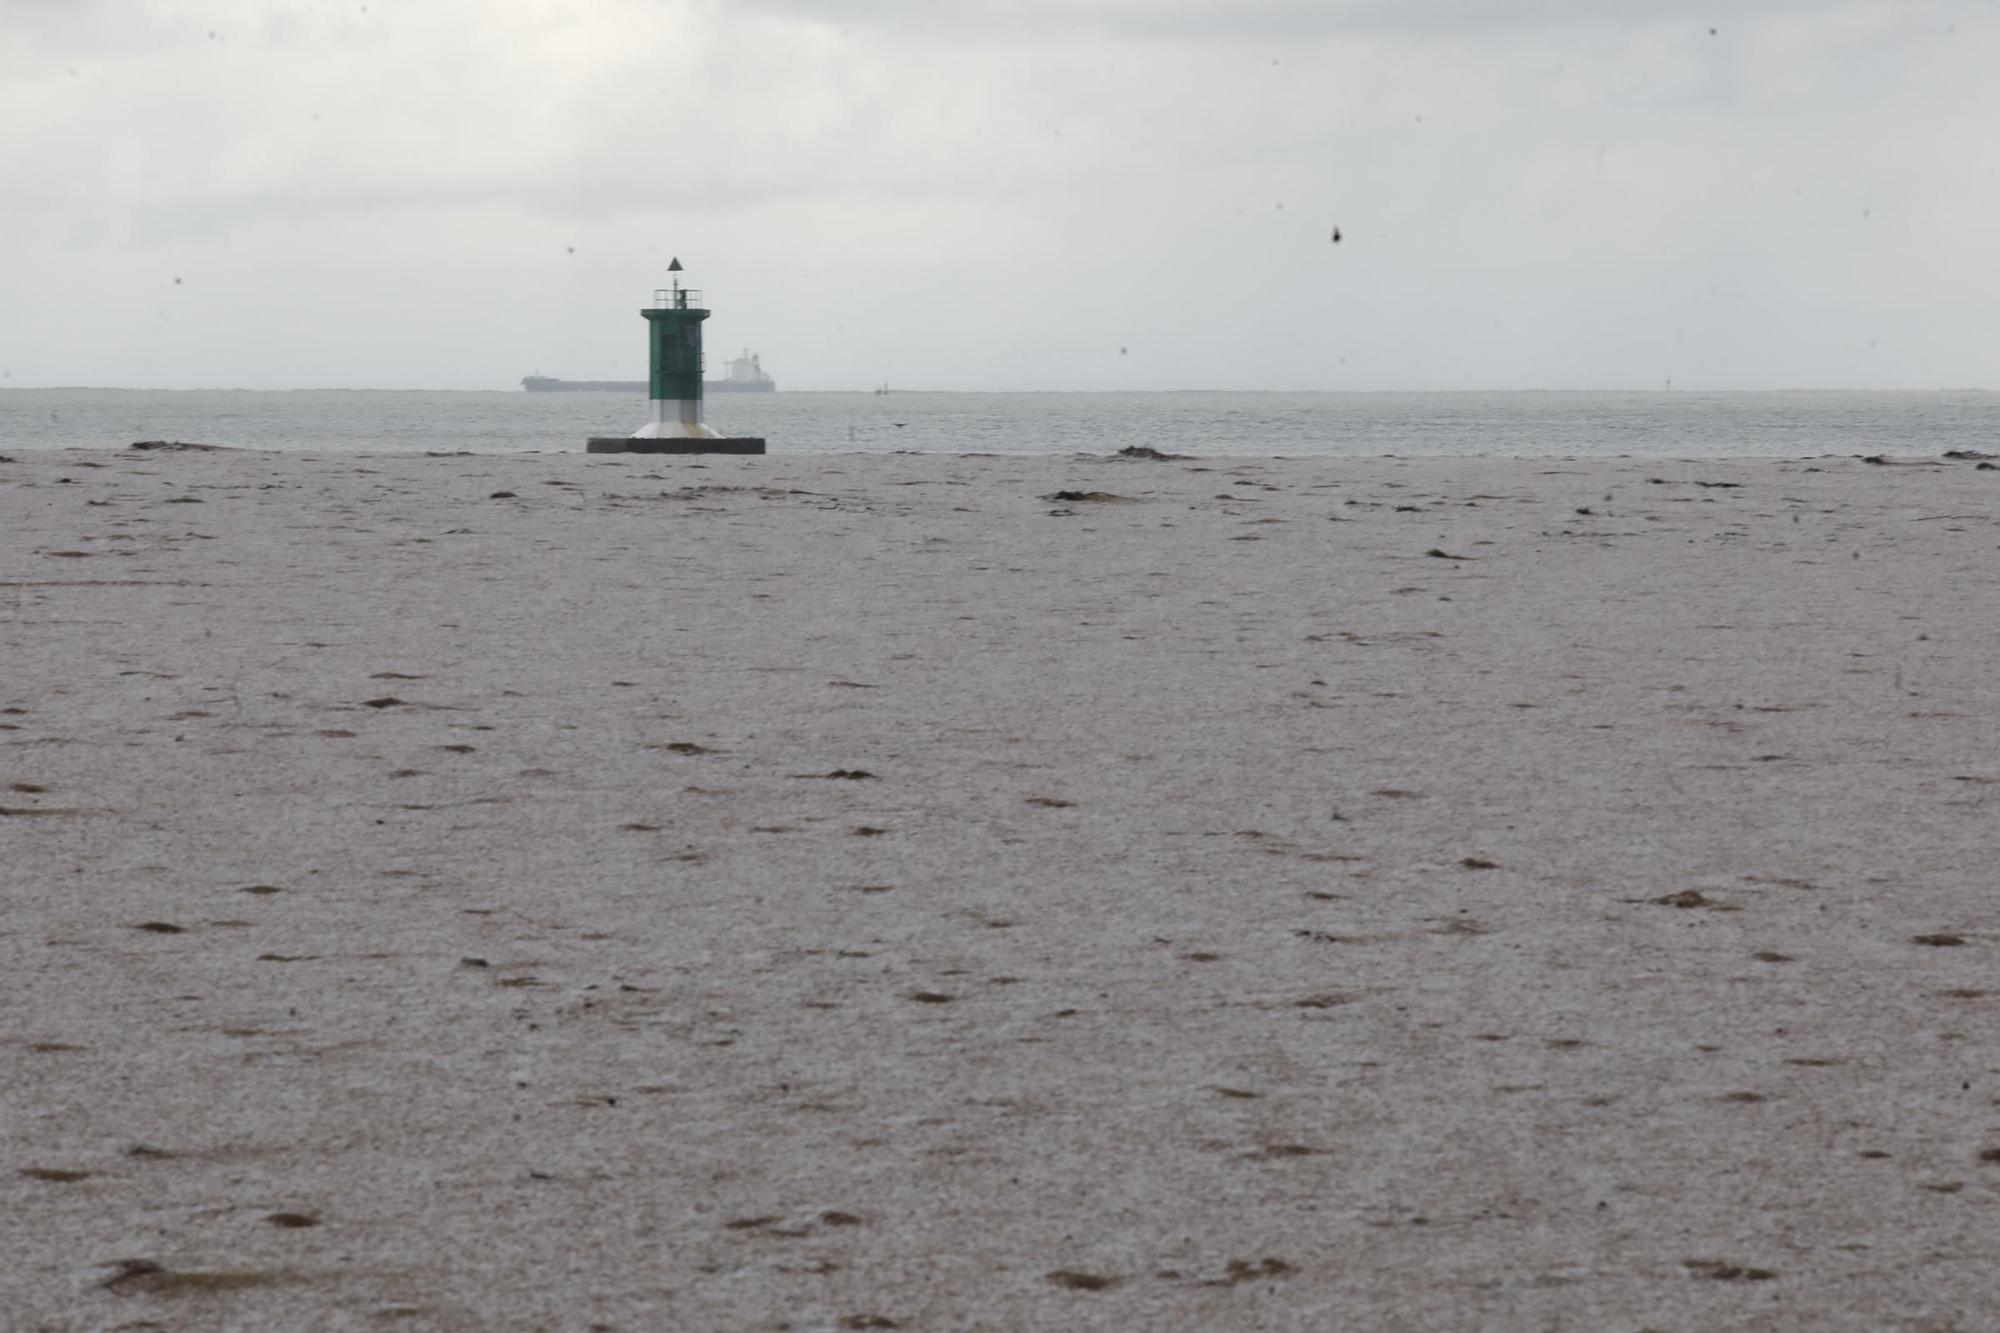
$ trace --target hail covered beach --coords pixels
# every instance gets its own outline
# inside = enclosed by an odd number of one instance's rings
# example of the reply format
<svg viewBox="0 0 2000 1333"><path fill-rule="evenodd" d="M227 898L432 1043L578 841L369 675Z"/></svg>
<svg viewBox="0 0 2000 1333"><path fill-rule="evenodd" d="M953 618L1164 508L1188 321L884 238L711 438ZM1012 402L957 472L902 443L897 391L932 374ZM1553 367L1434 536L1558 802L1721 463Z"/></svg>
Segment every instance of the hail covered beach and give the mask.
<svg viewBox="0 0 2000 1333"><path fill-rule="evenodd" d="M2000 976L1999 479L1971 461L1048 457L872 454L699 458L55 450L0 461L0 1328L1977 1329L2000 1317Z"/></svg>

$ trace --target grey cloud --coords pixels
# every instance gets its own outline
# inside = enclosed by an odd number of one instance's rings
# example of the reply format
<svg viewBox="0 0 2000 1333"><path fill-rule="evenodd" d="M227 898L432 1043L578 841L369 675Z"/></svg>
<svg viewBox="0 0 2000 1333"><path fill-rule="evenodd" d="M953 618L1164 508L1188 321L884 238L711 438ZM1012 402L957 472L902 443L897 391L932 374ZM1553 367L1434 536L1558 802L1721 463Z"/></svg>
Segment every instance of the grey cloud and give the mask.
<svg viewBox="0 0 2000 1333"><path fill-rule="evenodd" d="M1731 0L1725 5L1695 5L1683 0L1628 0L1610 5L1603 0L1082 0L798 0L747 0L746 8L852 30L896 30L913 36L973 30L1021 32L1099 31L1118 36L1157 38L1331 38L1387 33L1450 33L1562 26L1639 27L1678 24L1693 29L1722 27L1763 16L1812 12L1829 15L1845 11L1888 8L1885 0Z"/></svg>

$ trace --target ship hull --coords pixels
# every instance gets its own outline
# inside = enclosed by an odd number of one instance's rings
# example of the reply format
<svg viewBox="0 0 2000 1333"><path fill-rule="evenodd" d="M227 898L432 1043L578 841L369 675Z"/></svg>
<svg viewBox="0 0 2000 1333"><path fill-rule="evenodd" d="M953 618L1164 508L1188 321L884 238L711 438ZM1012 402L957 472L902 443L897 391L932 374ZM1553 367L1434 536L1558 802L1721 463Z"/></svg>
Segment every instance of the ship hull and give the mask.
<svg viewBox="0 0 2000 1333"><path fill-rule="evenodd" d="M646 381L567 381L545 376L531 376L523 379L522 387L529 392L562 391L620 392L647 393L650 387Z"/></svg>
<svg viewBox="0 0 2000 1333"><path fill-rule="evenodd" d="M522 387L529 392L608 392L644 394L650 391L647 381L568 381L546 376L530 376L523 379ZM776 391L775 381L745 381L704 381L704 394L735 393L767 393Z"/></svg>

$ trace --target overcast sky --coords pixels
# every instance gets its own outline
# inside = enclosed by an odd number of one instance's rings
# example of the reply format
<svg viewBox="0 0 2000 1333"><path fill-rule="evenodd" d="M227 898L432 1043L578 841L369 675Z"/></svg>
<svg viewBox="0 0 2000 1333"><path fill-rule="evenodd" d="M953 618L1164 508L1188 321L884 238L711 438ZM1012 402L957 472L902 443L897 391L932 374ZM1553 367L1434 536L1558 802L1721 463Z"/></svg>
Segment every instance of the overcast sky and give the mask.
<svg viewBox="0 0 2000 1333"><path fill-rule="evenodd" d="M511 388L531 370L575 378L644 376L643 306L674 254L709 300L709 364L751 346L785 388L1246 389L2000 386L2000 9L1989 0L688 0L0 0L0 386Z"/></svg>

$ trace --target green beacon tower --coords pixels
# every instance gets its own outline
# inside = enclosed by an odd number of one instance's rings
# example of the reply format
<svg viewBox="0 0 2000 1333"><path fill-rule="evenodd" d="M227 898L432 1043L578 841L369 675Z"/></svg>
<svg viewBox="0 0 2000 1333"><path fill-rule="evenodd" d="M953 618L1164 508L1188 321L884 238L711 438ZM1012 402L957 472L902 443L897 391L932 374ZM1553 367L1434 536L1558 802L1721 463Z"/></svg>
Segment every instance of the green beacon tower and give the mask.
<svg viewBox="0 0 2000 1333"><path fill-rule="evenodd" d="M677 275L668 289L655 289L652 306L640 312L648 325L650 361L649 388L652 419L626 439L593 437L586 446L589 452L704 453L765 453L763 438L723 437L702 422L703 379L702 322L710 318L699 291L682 287ZM670 274L679 275L683 268L676 256L669 265Z"/></svg>
<svg viewBox="0 0 2000 1333"><path fill-rule="evenodd" d="M712 313L702 306L702 293L682 287L676 275L669 289L655 290L652 307L641 311L649 326L651 421L634 434L634 438L716 438L716 433L701 421L704 363L702 351L702 323ZM677 257L669 264L669 273L677 275L683 271Z"/></svg>

